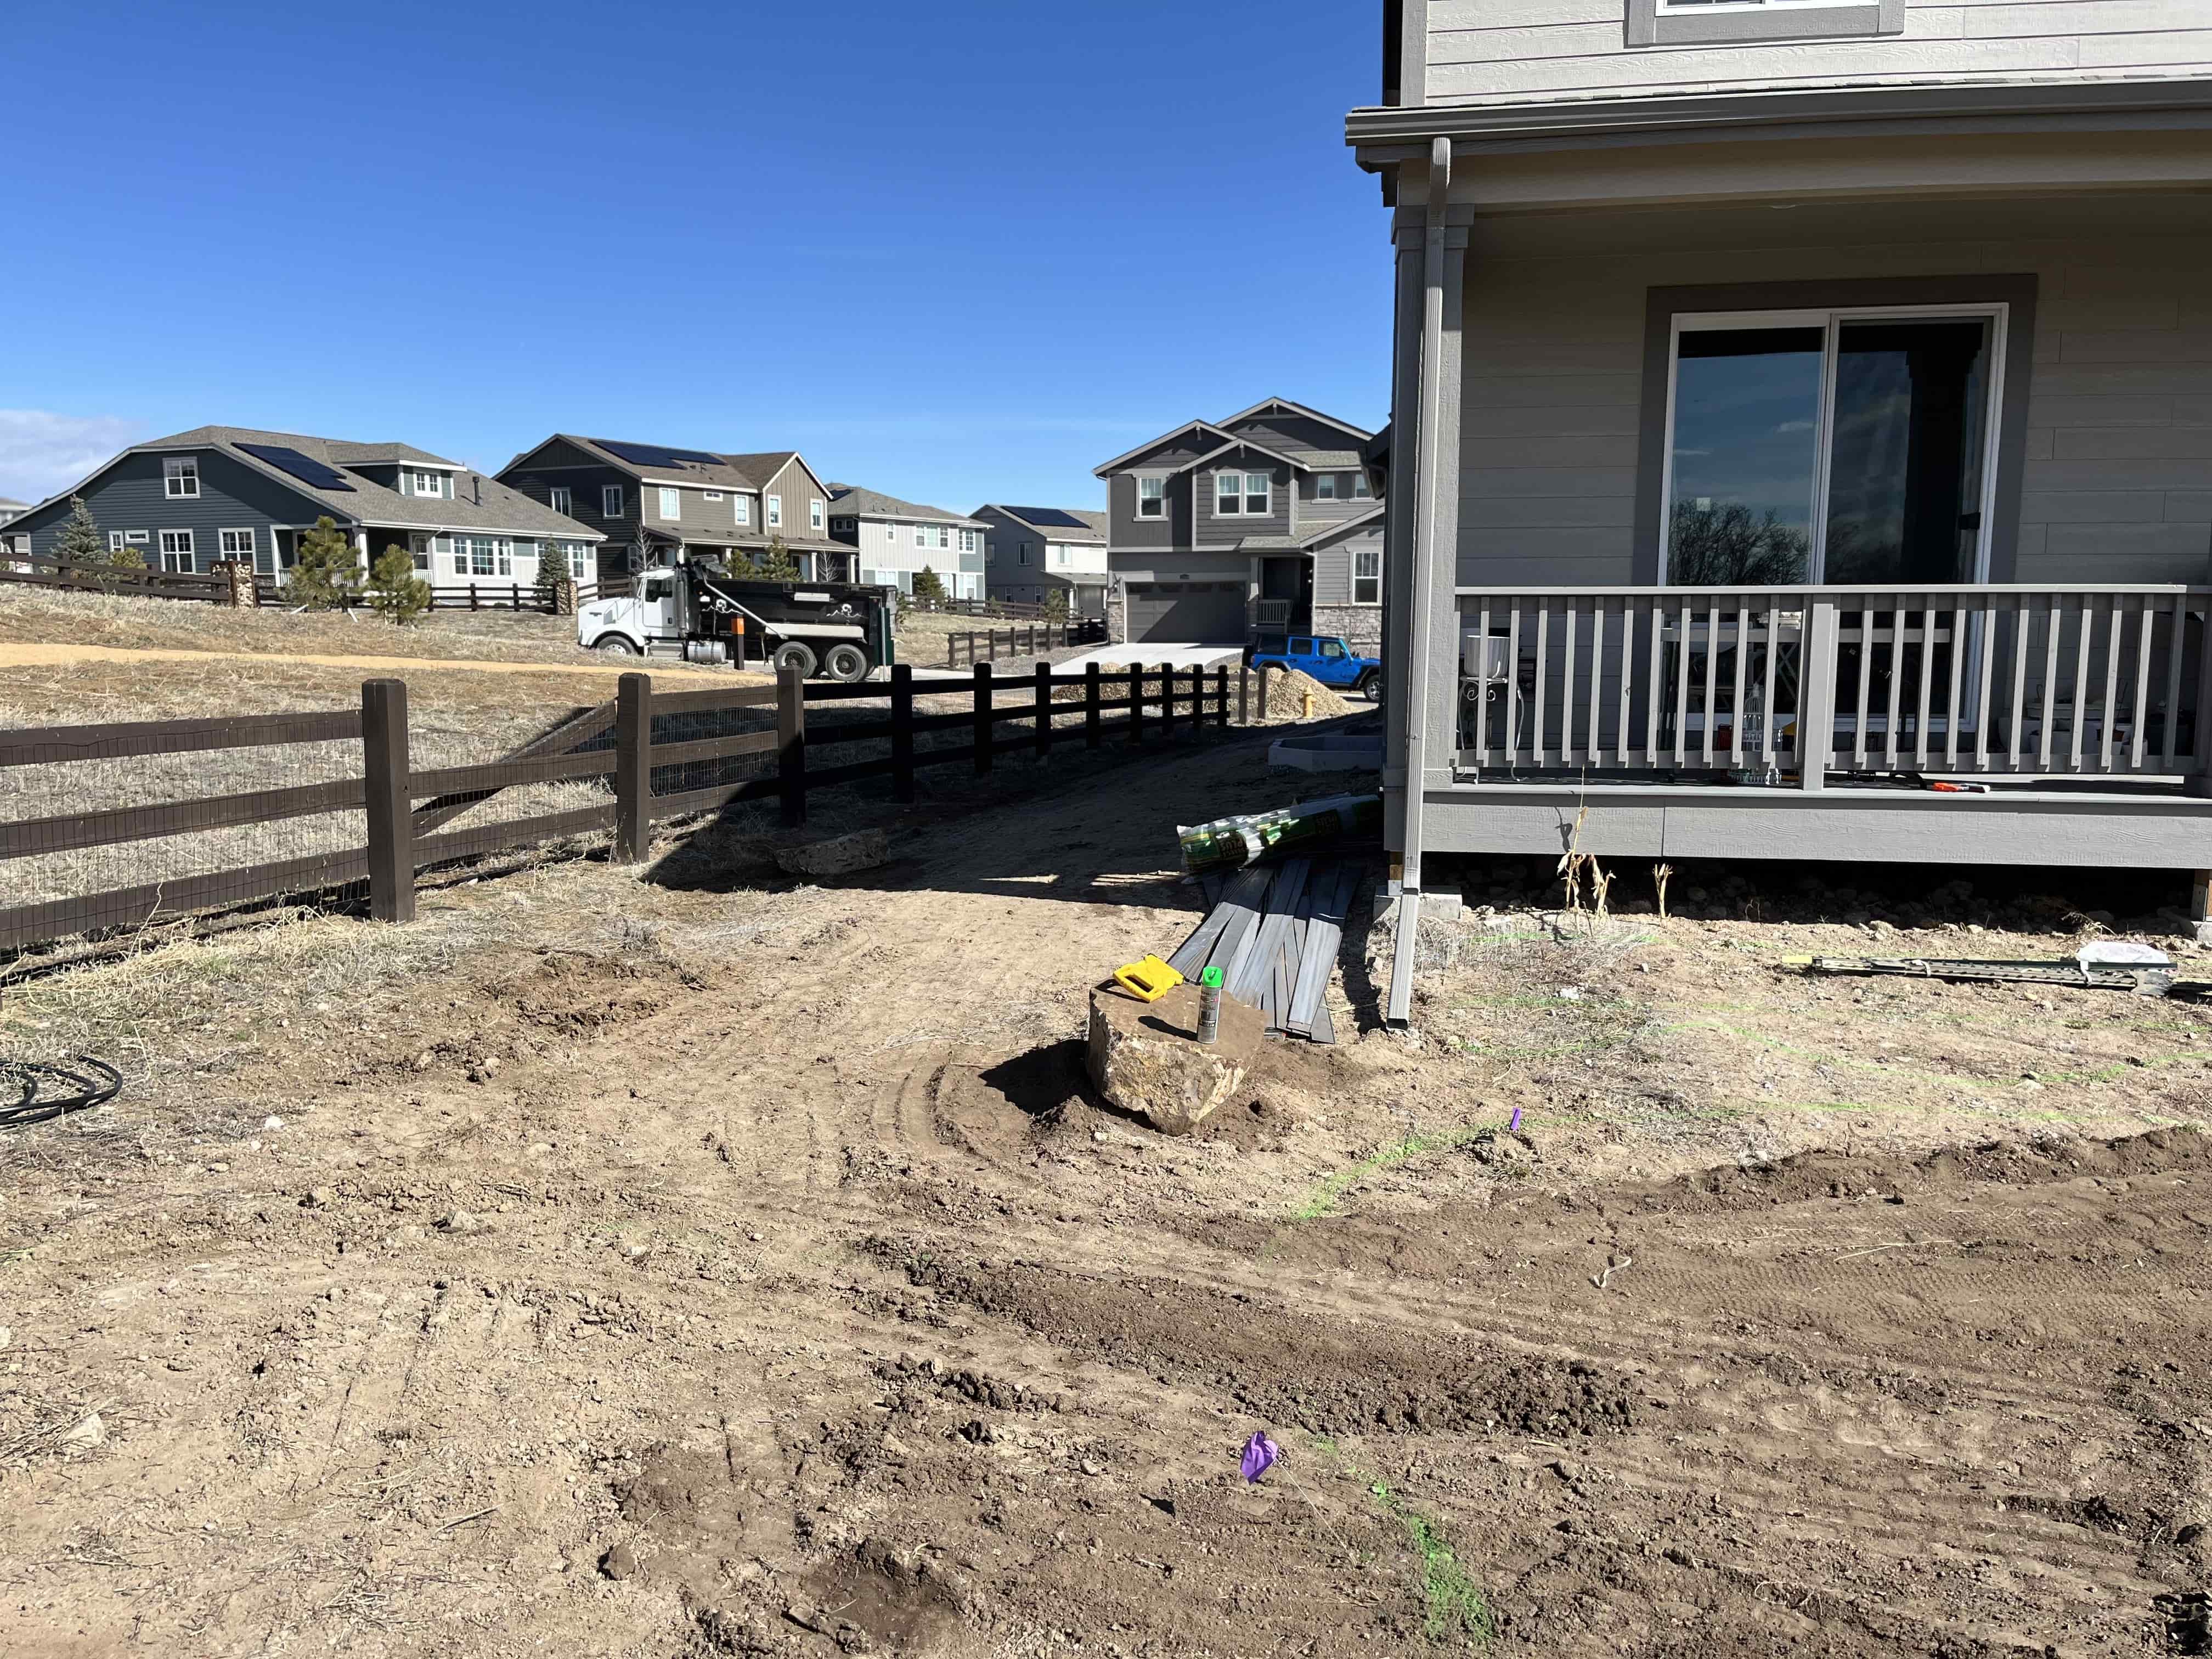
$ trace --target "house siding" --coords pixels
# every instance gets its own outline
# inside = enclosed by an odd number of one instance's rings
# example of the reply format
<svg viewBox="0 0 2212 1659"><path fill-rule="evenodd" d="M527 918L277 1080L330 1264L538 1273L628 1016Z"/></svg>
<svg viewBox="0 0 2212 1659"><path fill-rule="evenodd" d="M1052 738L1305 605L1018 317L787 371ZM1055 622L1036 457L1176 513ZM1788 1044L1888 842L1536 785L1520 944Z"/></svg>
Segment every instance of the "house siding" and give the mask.
<svg viewBox="0 0 2212 1659"><path fill-rule="evenodd" d="M1435 104L1528 100L1614 94L1656 94L1929 82L1963 83L2093 74L2198 73L2212 66L2212 13L2195 0L1907 0L1902 34L1692 46L1629 46L1626 29L1627 0L1427 0L1426 102Z"/></svg>
<svg viewBox="0 0 2212 1659"><path fill-rule="evenodd" d="M562 440L541 445L495 476L498 482L550 507L554 487L568 488L572 495L569 516L578 523L602 532L609 539L599 544L598 573L602 580L623 576L632 569L632 546L638 530L641 487L635 477ZM601 513L603 486L619 484L623 489L624 512L616 516Z"/></svg>
<svg viewBox="0 0 2212 1659"><path fill-rule="evenodd" d="M1196 519L1195 545L1210 546L1230 544L1249 536L1284 536L1291 533L1293 521L1291 483L1297 476L1289 467L1256 459L1231 455L1190 475ZM1263 468L1271 478L1270 512L1262 517L1243 514L1222 515L1216 512L1216 473L1232 470L1243 473Z"/></svg>
<svg viewBox="0 0 2212 1659"><path fill-rule="evenodd" d="M166 454L197 456L201 490L198 498L173 500L165 495L163 453L128 453L79 490L102 532L144 530L149 538L141 549L149 566L160 567L159 532L164 529L193 532L196 568L205 572L221 556L219 531L253 527L258 554L267 559L271 549L270 526L311 525L328 509L218 450L172 450ZM50 556L71 507L66 495L13 521L9 532L29 536L32 553Z"/></svg>
<svg viewBox="0 0 2212 1659"><path fill-rule="evenodd" d="M1870 207L1857 233L1840 214L1820 238L1723 251L1512 258L1504 231L1468 267L1462 422L1458 580L1462 585L1623 584L1634 579L1647 294L1653 286L1863 278L2033 275L2039 286L2014 546L1992 548L1992 571L2021 582L2203 582L2212 577L2212 238L2064 234L2063 204L2021 204L2017 239L1961 242L1901 240Z"/></svg>

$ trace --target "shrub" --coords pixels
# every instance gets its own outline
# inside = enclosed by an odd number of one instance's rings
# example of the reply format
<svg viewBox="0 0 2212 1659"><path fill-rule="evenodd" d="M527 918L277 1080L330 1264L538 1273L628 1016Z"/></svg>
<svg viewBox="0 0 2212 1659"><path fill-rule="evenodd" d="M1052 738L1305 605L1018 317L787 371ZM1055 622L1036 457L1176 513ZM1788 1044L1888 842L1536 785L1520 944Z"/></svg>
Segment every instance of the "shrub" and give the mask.
<svg viewBox="0 0 2212 1659"><path fill-rule="evenodd" d="M404 548L392 544L377 558L369 572L366 592L367 604L397 625L407 624L429 608L432 601L431 586L415 574L412 555Z"/></svg>
<svg viewBox="0 0 2212 1659"><path fill-rule="evenodd" d="M334 520L326 514L299 538L295 562L286 581L286 597L293 604L312 609L344 608L356 602L360 589L361 575L354 549L345 535L336 528Z"/></svg>

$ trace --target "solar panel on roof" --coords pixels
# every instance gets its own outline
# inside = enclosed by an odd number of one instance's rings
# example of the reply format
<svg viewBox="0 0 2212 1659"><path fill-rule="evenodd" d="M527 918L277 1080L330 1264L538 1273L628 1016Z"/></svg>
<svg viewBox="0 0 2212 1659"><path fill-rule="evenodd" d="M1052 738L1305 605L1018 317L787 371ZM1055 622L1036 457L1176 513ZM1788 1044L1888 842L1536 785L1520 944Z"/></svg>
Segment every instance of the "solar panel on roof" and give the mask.
<svg viewBox="0 0 2212 1659"><path fill-rule="evenodd" d="M315 488L325 490L355 493L355 487L332 467L289 447L240 442L236 447Z"/></svg>
<svg viewBox="0 0 2212 1659"><path fill-rule="evenodd" d="M1042 509L1012 507L1006 510L1036 527L1060 527L1090 531L1093 526L1066 512L1056 509Z"/></svg>
<svg viewBox="0 0 2212 1659"><path fill-rule="evenodd" d="M699 450L672 448L668 447L596 440L601 448L634 465L674 467L690 464L706 465L720 465L720 458L714 453Z"/></svg>

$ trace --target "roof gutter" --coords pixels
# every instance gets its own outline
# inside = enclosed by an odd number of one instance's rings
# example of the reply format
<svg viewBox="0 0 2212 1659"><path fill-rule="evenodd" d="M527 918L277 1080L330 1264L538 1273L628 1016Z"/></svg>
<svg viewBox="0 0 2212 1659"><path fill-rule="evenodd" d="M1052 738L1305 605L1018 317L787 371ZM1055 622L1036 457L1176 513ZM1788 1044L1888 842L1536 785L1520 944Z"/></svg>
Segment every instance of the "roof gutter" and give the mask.
<svg viewBox="0 0 2212 1659"><path fill-rule="evenodd" d="M2025 133L2071 128L2085 131L2212 130L2212 76L2179 78L1865 87L1588 99L1544 102L1372 107L1354 110L1346 119L1346 141L1369 171L1423 158L1435 138L1500 152L1877 135L1885 129L1899 136Z"/></svg>

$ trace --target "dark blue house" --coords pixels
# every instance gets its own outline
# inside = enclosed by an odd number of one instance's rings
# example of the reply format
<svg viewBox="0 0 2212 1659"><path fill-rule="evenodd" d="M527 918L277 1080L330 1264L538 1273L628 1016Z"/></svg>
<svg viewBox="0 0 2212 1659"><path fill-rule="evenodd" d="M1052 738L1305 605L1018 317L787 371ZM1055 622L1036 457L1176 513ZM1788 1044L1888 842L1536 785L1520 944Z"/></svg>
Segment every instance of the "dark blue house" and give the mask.
<svg viewBox="0 0 2212 1659"><path fill-rule="evenodd" d="M480 581L532 583L544 557L557 558L569 574L596 580L597 547L604 534L462 465L401 443L362 443L227 427L204 427L127 448L82 482L0 525L0 548L15 555L51 556L74 496L82 498L111 548L137 548L149 567L206 573L219 561L250 562L263 574L278 574L292 567L299 536L326 516L346 532L366 562L396 544L412 551L417 574L438 586Z"/></svg>

